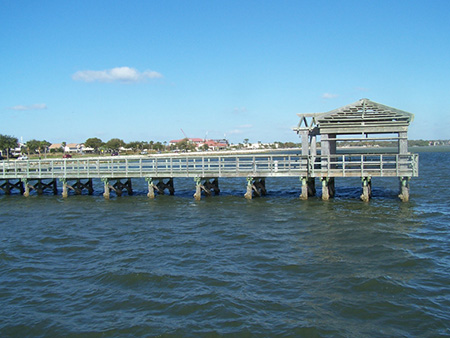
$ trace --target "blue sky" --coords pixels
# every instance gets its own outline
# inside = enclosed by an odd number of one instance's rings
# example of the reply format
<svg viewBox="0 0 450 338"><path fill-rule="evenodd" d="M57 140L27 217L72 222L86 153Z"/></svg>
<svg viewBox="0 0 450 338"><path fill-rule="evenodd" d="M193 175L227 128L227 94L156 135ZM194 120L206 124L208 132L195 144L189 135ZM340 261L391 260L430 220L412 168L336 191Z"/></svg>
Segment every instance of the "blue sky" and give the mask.
<svg viewBox="0 0 450 338"><path fill-rule="evenodd" d="M298 123L297 113L325 112L364 98L416 114L408 135L413 139L450 139L450 1L361 1L129 1L0 1L0 133L25 139L45 139L51 142L82 142L93 136L106 141L116 136L127 141L167 141L183 137L181 127L189 137L227 138L236 143L248 138L250 142L299 141L298 136L290 129Z"/></svg>

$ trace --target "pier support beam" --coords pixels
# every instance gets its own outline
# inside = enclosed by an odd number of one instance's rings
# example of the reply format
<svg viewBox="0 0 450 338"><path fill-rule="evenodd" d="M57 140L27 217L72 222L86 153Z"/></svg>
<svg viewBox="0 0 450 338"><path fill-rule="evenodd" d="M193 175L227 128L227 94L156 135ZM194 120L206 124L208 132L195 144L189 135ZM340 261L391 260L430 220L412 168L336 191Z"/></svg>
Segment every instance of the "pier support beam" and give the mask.
<svg viewBox="0 0 450 338"><path fill-rule="evenodd" d="M147 181L148 185L148 192L147 196L152 199L155 198L155 192L161 195L164 195L166 189L168 190L170 195L174 195L175 189L174 191L174 187L173 178L169 178L165 183L163 179L159 179L158 183L156 184L154 183L153 178L149 177L146 177L145 180Z"/></svg>
<svg viewBox="0 0 450 338"><path fill-rule="evenodd" d="M7 179L4 183L0 185L0 190L4 191L6 195L10 195L12 190L16 189L20 191L21 194L25 193L24 192L23 182L20 179L16 182L14 183Z"/></svg>
<svg viewBox="0 0 450 338"><path fill-rule="evenodd" d="M81 179L76 179L75 183L73 184L69 184L68 182L69 180L65 178L60 179L63 185L62 188L62 197L67 199L69 191L70 190L74 191L75 195L81 195L83 190L85 189L87 190L89 195L92 195L94 193L92 179L88 179L84 184Z"/></svg>
<svg viewBox="0 0 450 338"><path fill-rule="evenodd" d="M302 183L302 190L301 192L300 199L305 200L307 200L309 196L310 197L315 196L316 192L315 185L315 179L311 177L300 177L300 179Z"/></svg>
<svg viewBox="0 0 450 338"><path fill-rule="evenodd" d="M213 179L196 177L195 179L196 187L196 191L194 195L195 200L200 200L201 198L202 191L204 192L205 196L211 196L213 190L215 195L218 195L220 192L218 180L218 178ZM202 182L203 179L203 184Z"/></svg>
<svg viewBox="0 0 450 338"><path fill-rule="evenodd" d="M409 183L410 177L400 177L400 194L397 196L404 202L408 202L409 200Z"/></svg>
<svg viewBox="0 0 450 338"><path fill-rule="evenodd" d="M371 177L362 177L362 193L360 197L361 200L365 202L369 202L372 196L372 190Z"/></svg>
<svg viewBox="0 0 450 338"><path fill-rule="evenodd" d="M30 180L26 179L23 180L24 186L24 191L23 195L27 198L30 194L31 189L36 191L38 195L42 195L46 189L52 190L54 195L57 195L57 184L56 179L52 179L49 183L44 182L43 179L37 179L35 184L30 184Z"/></svg>
<svg viewBox="0 0 450 338"><path fill-rule="evenodd" d="M121 196L124 190L126 190L128 194L129 195L133 195L131 179L128 179L124 182L121 181L121 179L117 179L116 184L115 182L112 188L116 192L117 196Z"/></svg>
<svg viewBox="0 0 450 338"><path fill-rule="evenodd" d="M323 177L321 178L322 184L322 200L329 200L329 199L334 197L335 193L335 185L334 178L332 177Z"/></svg>
<svg viewBox="0 0 450 338"><path fill-rule="evenodd" d="M267 192L265 186L265 178L258 178L248 177L247 180L247 190L244 196L247 199L252 199L253 197L253 193L257 196L259 197L265 195L266 195Z"/></svg>

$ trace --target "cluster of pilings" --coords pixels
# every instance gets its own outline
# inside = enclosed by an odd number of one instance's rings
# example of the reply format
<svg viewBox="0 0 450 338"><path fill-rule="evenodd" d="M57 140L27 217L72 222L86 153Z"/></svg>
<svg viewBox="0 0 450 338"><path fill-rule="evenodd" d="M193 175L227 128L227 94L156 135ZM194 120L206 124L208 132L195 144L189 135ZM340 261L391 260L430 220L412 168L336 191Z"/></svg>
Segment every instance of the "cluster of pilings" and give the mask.
<svg viewBox="0 0 450 338"><path fill-rule="evenodd" d="M57 179L19 179L13 180L5 179L0 185L0 191L3 191L6 195L10 195L12 191L17 190L24 196L28 197L31 191L35 191L38 195L42 195L45 191L49 191L56 195L58 194ZM111 191L114 191L117 196L122 196L124 191L129 195L133 195L132 182L130 178L101 178L104 185L104 191L103 195L105 199L109 199ZM81 195L85 190L90 196L94 192L92 179L64 179L59 179L62 184L62 197L67 199L70 190L76 195ZM153 178L147 177L146 181L148 185L148 192L147 196L152 199L159 195L164 195L166 191L173 196L175 192L173 178ZM195 177L195 191L194 198L199 201L202 196L220 195L219 178L209 178ZM265 178L261 177L247 177L247 183L246 192L243 196L247 199L264 196L267 194ZM315 178L309 177L301 177L301 192L300 199L305 200L316 195ZM322 188L322 200L328 200L334 197L335 193L335 181L333 177L320 177ZM368 202L372 196L372 182L371 177L362 177L362 193L360 197L362 201ZM405 202L409 201L409 177L400 177L400 192L398 197Z"/></svg>
<svg viewBox="0 0 450 338"><path fill-rule="evenodd" d="M302 177L300 178L302 185L300 199L305 200L316 195L315 178L307 177ZM335 181L333 177L322 177L320 178L322 185L322 200L328 200L335 196ZM360 195L360 199L365 202L369 202L372 197L372 181L370 176L361 178L362 184L362 194ZM398 196L403 202L409 201L409 177L400 177L400 192Z"/></svg>

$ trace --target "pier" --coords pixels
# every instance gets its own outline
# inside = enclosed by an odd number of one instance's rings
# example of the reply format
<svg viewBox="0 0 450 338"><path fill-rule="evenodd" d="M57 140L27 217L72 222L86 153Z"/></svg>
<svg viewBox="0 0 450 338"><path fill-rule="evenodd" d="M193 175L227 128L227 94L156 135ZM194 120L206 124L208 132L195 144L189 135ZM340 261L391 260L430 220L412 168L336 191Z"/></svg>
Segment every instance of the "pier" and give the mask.
<svg viewBox="0 0 450 338"><path fill-rule="evenodd" d="M205 195L219 194L219 179L235 177L247 178L247 185L244 189L246 199L265 194L264 180L273 177L298 177L302 185L302 199L314 195L316 177L328 194L325 199L333 196L328 192L336 177L397 177L402 178L404 190L408 187L409 179L418 175L418 154L403 155L379 154L306 155L286 153L264 154L243 154L233 155L224 153L223 155L215 154L189 154L183 155L99 157L72 159L59 159L16 161L3 161L0 165L0 189L9 195L14 188L27 197L33 190L40 194L47 190L57 193L57 184L62 185L62 196L67 198L69 190L80 195L84 189L91 195L93 191L92 179L101 179L105 186L104 197L108 198L112 190L119 196L126 190L128 195L132 195L132 179L146 179L149 189L148 196L152 198L159 194L169 193L174 195L174 179L184 177L192 177L196 200Z"/></svg>
<svg viewBox="0 0 450 338"><path fill-rule="evenodd" d="M301 184L300 198L305 200L316 194L316 180L322 188L322 199L326 200L335 196L335 179L346 177L360 177L362 187L361 200L368 202L372 195L372 177L398 177L400 187L399 198L403 201L409 201L409 183L412 177L418 177L418 155L409 153L407 147L407 129L414 115L361 98L361 100L327 113L299 114L300 121L295 130L302 139L302 147L296 151L273 151L265 153L235 152L168 154L137 156L126 156L31 160L21 161L13 160L0 162L0 190L7 194L17 190L26 197L33 191L41 195L46 189L58 195L58 183L63 197L69 197L69 190L76 194L93 193L92 179L100 179L104 185L104 197L108 199L113 190L118 197L126 191L128 195L133 195L132 180L145 179L148 184L148 198L154 198L159 194L169 193L173 195L175 191L174 178L193 178L194 199L220 194L219 179L239 177L246 178L246 185L243 189L245 198L249 199L267 194L265 180L275 177L298 177ZM395 140L398 145L396 153L375 153L373 148L365 148L359 153L350 153L345 149L338 149L339 141L354 141L375 142L381 140Z"/></svg>

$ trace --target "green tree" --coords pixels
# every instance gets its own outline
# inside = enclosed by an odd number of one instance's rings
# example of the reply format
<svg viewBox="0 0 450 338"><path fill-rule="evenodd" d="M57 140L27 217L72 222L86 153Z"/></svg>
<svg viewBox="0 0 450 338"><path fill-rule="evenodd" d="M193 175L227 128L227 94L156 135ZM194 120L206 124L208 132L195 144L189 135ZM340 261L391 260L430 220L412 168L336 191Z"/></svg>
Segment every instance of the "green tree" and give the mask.
<svg viewBox="0 0 450 338"><path fill-rule="evenodd" d="M126 145L128 149L129 148L133 149L133 151L138 151L143 150L146 144L146 142L142 141L134 141L129 143Z"/></svg>
<svg viewBox="0 0 450 338"><path fill-rule="evenodd" d="M195 150L195 145L191 142L190 142L188 138L186 138L181 141L177 143L177 145L178 149L186 151L191 150Z"/></svg>
<svg viewBox="0 0 450 338"><path fill-rule="evenodd" d="M38 152L40 158L42 152L45 152L47 148L51 145L51 143L45 140L41 140L43 141L33 139L33 140L28 141L26 142L26 146L28 150L28 154L29 156L30 152L34 153Z"/></svg>
<svg viewBox="0 0 450 338"><path fill-rule="evenodd" d="M9 159L10 151L12 148L16 148L18 144L18 139L12 136L0 134L0 149L4 155L5 151L6 153L7 159Z"/></svg>
<svg viewBox="0 0 450 338"><path fill-rule="evenodd" d="M110 139L107 143L106 141L105 147L108 149L112 151L118 151L121 146L122 148L125 144L126 143L122 140L117 138L112 138L114 139Z"/></svg>
<svg viewBox="0 0 450 338"><path fill-rule="evenodd" d="M104 145L104 142L100 139L95 137L93 138L88 138L84 143L86 147L93 148L96 153L98 153L99 149Z"/></svg>
<svg viewBox="0 0 450 338"><path fill-rule="evenodd" d="M67 149L65 149L67 144L64 140L61 144L62 150L63 148L63 152L65 155L66 150Z"/></svg>

